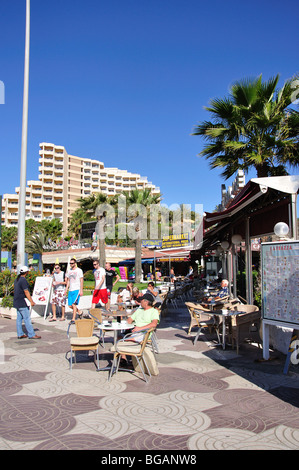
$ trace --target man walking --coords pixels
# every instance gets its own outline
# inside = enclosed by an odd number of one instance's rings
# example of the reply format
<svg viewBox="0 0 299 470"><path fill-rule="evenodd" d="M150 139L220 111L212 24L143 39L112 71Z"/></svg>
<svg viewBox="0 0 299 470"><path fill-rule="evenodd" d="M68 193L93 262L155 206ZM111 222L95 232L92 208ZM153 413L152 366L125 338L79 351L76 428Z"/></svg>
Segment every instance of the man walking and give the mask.
<svg viewBox="0 0 299 470"><path fill-rule="evenodd" d="M30 294L29 289L29 285L26 279L26 276L30 269L26 266L23 266L20 271L20 273L14 283L14 297L13 306L17 311L17 318L16 322L17 330L17 334L19 339L25 338L34 339L40 339L41 337L35 334L31 321L29 308L25 299L26 297L32 306L36 305L35 304ZM27 334L24 333L22 325L23 320L27 331Z"/></svg>
<svg viewBox="0 0 299 470"><path fill-rule="evenodd" d="M120 278L118 274L111 268L111 264L107 262L106 262L105 266L106 276L106 286L107 290L108 298L107 308L109 309L110 305L111 291L112 293L113 286L117 283ZM113 283L113 279L115 277L116 279Z"/></svg>
<svg viewBox="0 0 299 470"><path fill-rule="evenodd" d="M106 273L104 268L100 267L98 259L93 262L94 270L95 286L92 299L92 308L95 308L96 304L97 304L101 301L105 306L108 302L108 296L106 286Z"/></svg>
<svg viewBox="0 0 299 470"><path fill-rule="evenodd" d="M78 307L80 298L80 296L83 296L83 272L81 268L77 267L76 259L72 258L70 261L70 265L71 269L67 272L66 277L67 281L66 282L66 293L69 289L68 298L68 304L73 310L73 314L72 321L75 321L77 313L80 314Z"/></svg>

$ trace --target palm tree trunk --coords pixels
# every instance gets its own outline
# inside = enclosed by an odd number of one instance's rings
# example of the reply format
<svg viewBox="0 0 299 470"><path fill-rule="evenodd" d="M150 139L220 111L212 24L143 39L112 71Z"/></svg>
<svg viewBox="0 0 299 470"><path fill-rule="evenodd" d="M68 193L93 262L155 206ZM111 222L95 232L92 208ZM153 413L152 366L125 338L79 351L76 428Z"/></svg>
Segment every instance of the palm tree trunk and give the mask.
<svg viewBox="0 0 299 470"><path fill-rule="evenodd" d="M105 217L98 218L98 222L96 226L96 230L98 235L99 243L99 262L101 267L105 267L106 260L105 251L105 229L104 231L105 223Z"/></svg>
<svg viewBox="0 0 299 470"><path fill-rule="evenodd" d="M106 260L105 251L105 239L100 238L99 243L99 262L101 267L105 267Z"/></svg>
<svg viewBox="0 0 299 470"><path fill-rule="evenodd" d="M135 251L135 282L141 282L142 278L142 266L141 257L142 249L141 234L141 230L137 228L136 232Z"/></svg>
<svg viewBox="0 0 299 470"><path fill-rule="evenodd" d="M269 168L267 164L256 165L257 177L259 178L268 177L269 175Z"/></svg>

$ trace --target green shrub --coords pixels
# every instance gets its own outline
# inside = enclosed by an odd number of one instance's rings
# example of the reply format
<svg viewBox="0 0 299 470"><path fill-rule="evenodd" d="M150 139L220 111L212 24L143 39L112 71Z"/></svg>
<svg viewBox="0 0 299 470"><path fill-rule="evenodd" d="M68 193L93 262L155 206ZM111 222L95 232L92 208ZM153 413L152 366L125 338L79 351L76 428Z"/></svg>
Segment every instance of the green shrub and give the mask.
<svg viewBox="0 0 299 470"><path fill-rule="evenodd" d="M94 281L94 275L92 270L89 270L85 272L84 275L84 280L87 281Z"/></svg>
<svg viewBox="0 0 299 470"><path fill-rule="evenodd" d="M14 281L16 278L16 274L11 272L9 269L6 269L1 272L0 273L0 295L1 297L5 297L13 293L13 287Z"/></svg>
<svg viewBox="0 0 299 470"><path fill-rule="evenodd" d="M12 308L13 306L13 296L7 296L2 299L1 306L5 308Z"/></svg>
<svg viewBox="0 0 299 470"><path fill-rule="evenodd" d="M42 274L38 271L28 271L30 272L26 275L26 279L29 285L29 288L31 293L31 295L33 291L36 278L42 276Z"/></svg>

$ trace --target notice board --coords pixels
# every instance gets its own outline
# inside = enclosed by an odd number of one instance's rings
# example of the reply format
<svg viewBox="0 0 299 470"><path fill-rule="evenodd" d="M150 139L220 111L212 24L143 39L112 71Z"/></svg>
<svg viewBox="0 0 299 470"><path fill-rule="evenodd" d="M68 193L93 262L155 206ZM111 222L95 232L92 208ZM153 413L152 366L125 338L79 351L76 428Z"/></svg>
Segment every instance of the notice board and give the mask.
<svg viewBox="0 0 299 470"><path fill-rule="evenodd" d="M294 241L283 241L267 243L262 243L261 248L262 286L262 314L263 320L268 321L289 327L294 328L294 326L299 325L299 240Z"/></svg>

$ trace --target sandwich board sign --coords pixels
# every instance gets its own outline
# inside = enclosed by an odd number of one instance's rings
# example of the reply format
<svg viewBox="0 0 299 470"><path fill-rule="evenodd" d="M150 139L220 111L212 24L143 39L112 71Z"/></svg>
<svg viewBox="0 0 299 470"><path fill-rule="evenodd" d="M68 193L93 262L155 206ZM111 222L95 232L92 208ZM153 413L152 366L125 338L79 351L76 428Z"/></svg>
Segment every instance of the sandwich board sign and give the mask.
<svg viewBox="0 0 299 470"><path fill-rule="evenodd" d="M50 301L51 297L52 285L53 280L52 277L45 276L41 277L37 277L35 281L32 297L33 300L36 305L31 309L38 313L42 308L44 311L44 318L46 318L47 311Z"/></svg>

